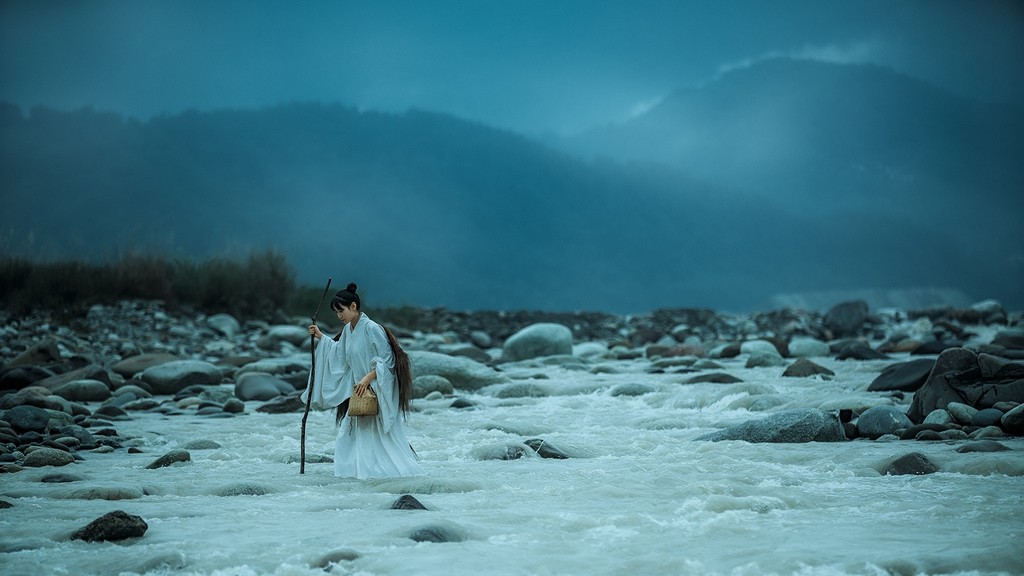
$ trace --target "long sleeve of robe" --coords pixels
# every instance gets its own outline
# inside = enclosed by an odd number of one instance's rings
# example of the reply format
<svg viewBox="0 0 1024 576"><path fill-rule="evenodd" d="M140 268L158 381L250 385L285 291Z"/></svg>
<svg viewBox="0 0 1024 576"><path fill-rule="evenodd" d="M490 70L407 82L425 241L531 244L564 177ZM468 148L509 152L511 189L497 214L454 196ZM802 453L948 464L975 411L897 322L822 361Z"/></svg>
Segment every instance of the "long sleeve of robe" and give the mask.
<svg viewBox="0 0 1024 576"><path fill-rule="evenodd" d="M312 405L322 409L338 406L351 397L355 384L370 372L375 371L376 376L370 385L378 398L379 412L376 416L354 417L348 415L340 422L335 453L335 475L361 478L416 475L422 472L405 436L399 404L399 392L394 370L394 356L382 327L363 314L354 328L346 324L337 341L323 337L315 350L315 371L301 397L304 403L312 391Z"/></svg>

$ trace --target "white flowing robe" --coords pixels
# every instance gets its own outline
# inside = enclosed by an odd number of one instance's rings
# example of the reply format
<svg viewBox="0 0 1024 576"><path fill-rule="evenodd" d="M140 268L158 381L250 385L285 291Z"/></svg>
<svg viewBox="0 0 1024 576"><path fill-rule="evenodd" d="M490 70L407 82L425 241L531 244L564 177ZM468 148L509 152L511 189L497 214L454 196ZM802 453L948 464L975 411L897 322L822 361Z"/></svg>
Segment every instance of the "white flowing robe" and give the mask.
<svg viewBox="0 0 1024 576"><path fill-rule="evenodd" d="M376 416L353 417L347 414L339 424L335 447L334 470L337 477L373 478L417 475L423 473L416 456L405 435L399 403L399 391L394 369L395 359L383 328L363 313L354 328L346 322L338 341L324 336L315 348L315 372L300 399L305 403L312 388L312 406L322 409L336 407L351 397L356 383L371 371L376 370L376 378L369 384L378 398L379 410Z"/></svg>

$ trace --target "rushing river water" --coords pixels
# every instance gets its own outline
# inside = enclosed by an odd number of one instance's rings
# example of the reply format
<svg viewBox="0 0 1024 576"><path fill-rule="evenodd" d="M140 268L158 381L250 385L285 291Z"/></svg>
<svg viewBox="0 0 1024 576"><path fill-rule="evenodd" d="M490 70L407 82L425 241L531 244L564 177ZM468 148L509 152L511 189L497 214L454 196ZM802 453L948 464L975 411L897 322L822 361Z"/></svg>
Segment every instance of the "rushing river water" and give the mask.
<svg viewBox="0 0 1024 576"><path fill-rule="evenodd" d="M601 370L584 371L532 366L510 367L510 374L546 389L547 397L501 399L485 391L462 395L478 407L450 410L451 399L417 400L406 430L427 473L417 478L364 481L334 478L331 463L307 463L305 475L299 475L300 414L262 415L249 403L246 415L225 419L143 413L115 425L143 454L81 452L86 461L59 469L33 469L0 477L0 494L15 505L0 512L0 573L7 575L68 574L323 575L318 565L333 552L335 574L638 575L655 574L1024 574L1024 439L1002 439L1011 452L957 454L958 443L860 440L842 443L768 444L693 441L702 434L792 407L864 407L891 402L888 395L865 392L869 383L888 362L814 360L836 372L835 379L780 378L781 368L745 369L742 358L720 362L744 383L683 385L681 374L651 374L646 360L607 362ZM89 543L67 540L70 533L105 513L118 509L143 517L150 527L143 538L124 543ZM573 457L566 459L487 459L487 455L532 438L542 438ZM882 476L877 470L890 459L914 451L925 453L941 470L925 476ZM310 461L333 452L333 414L311 413L306 435ZM217 442L221 448L191 451L192 461L153 471L145 467L158 456L200 438ZM424 527L436 528L456 542L415 542L409 535ZM655 391L637 396L613 396L610 389L622 383L648 385ZM413 494L428 510L390 510L402 494ZM77 483L40 483L40 477L54 472L80 475ZM90 497L98 494L129 496L115 501Z"/></svg>

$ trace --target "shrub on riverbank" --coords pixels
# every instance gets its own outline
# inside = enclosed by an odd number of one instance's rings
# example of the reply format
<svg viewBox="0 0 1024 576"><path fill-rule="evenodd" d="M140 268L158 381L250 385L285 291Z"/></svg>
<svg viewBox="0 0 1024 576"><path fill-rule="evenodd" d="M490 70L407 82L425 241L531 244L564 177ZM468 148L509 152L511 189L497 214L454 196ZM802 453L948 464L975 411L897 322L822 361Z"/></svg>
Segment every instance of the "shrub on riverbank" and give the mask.
<svg viewBox="0 0 1024 576"><path fill-rule="evenodd" d="M23 316L41 309L69 315L83 312L93 305L127 299L161 300L169 307L190 306L208 313L227 312L242 318L269 319L279 311L288 309L297 293L294 271L281 254L271 251L251 253L246 259L212 258L202 261L169 258L157 255L127 255L116 261L104 263L73 261L35 262L24 258L8 257L0 260L0 305L15 316Z"/></svg>

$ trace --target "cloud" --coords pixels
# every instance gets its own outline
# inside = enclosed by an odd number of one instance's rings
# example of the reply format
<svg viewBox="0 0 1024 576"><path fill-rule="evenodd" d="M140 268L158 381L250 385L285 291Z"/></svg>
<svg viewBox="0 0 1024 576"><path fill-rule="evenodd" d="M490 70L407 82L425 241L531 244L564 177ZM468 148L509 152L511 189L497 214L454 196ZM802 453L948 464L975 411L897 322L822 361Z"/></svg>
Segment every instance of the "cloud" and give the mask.
<svg viewBox="0 0 1024 576"><path fill-rule="evenodd" d="M862 64L871 63L882 64L884 60L885 45L881 40L876 38L845 44L807 45L787 51L770 51L755 57L743 59L720 65L712 81L718 79L727 73L748 68L764 61L783 58L787 59L816 61L835 64Z"/></svg>
<svg viewBox="0 0 1024 576"><path fill-rule="evenodd" d="M642 116L662 102L665 99L666 95L660 95L634 103L630 108L627 119L630 120Z"/></svg>

